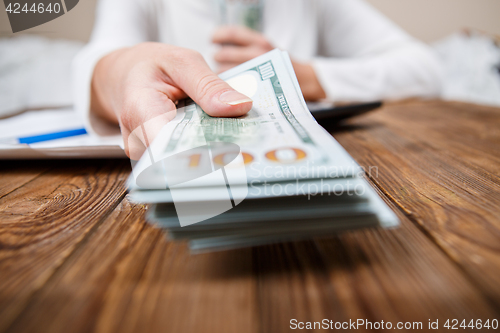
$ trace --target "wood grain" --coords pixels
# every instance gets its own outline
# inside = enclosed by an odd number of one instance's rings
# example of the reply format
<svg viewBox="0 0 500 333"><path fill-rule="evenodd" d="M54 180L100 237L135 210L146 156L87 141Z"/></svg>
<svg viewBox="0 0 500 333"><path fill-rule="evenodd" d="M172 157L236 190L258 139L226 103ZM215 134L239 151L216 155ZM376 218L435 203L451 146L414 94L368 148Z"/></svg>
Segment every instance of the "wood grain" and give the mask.
<svg viewBox="0 0 500 333"><path fill-rule="evenodd" d="M429 320L494 318L495 314L477 288L473 286L436 246L418 230L416 226L400 213L403 223L402 228L392 231L369 230L346 233L334 238L257 247L253 249L213 253L191 256L187 251L185 244L167 242L161 231L153 228L144 221L144 207L131 205L125 199L96 230L88 242L78 249L75 253L32 300L29 305L10 328L8 332L37 332L41 329L52 332L201 332L284 332L290 330L290 320L295 318L300 321L321 321L325 318L335 321L345 321L361 318L372 321L421 321L425 324Z"/></svg>
<svg viewBox="0 0 500 333"><path fill-rule="evenodd" d="M28 303L29 299L46 283L58 268L71 254L80 242L84 240L87 233L112 211L118 201L125 194L124 182L129 171L127 163L121 163L101 161L88 164L84 161L51 161L51 168L37 177L36 166L23 178L24 186L17 187L10 185L14 189L0 199L0 331L6 329ZM13 173L12 179L18 179L18 169L13 167L12 171L3 170L2 179L9 178L9 173ZM37 162L26 162L26 165Z"/></svg>
<svg viewBox="0 0 500 333"><path fill-rule="evenodd" d="M93 237L68 260L41 292L34 297L29 306L9 330L16 332L37 332L42 326L46 331L55 332L251 332L256 331L255 302L255 286L252 277L251 249L190 256L186 244L167 242L162 231L154 228L144 221L144 207L132 206L125 199L96 231Z"/></svg>
<svg viewBox="0 0 500 333"><path fill-rule="evenodd" d="M0 177L0 199L13 191L31 181L45 172L51 166L46 161L40 162L34 162L38 164L36 168L26 164L26 161L2 161L0 164L0 173L3 177Z"/></svg>
<svg viewBox="0 0 500 333"><path fill-rule="evenodd" d="M396 230L363 230L344 233L332 239L327 238L309 242L276 245L259 249L259 257L254 259L259 267L257 274L259 289L262 326L265 332L289 332L288 322L292 317L302 322L321 321L325 318L341 322L362 319L372 322L389 321L395 325L399 322L419 321L426 325L429 319L444 322L450 318L470 319L485 318L495 318L499 315L488 303L475 286L463 276L461 271L410 221L398 210L402 225Z"/></svg>
<svg viewBox="0 0 500 333"><path fill-rule="evenodd" d="M386 107L384 111L355 122L358 127L334 135L339 141L362 166L378 166L378 177L371 178L414 222L424 228L429 235L474 281L495 306L500 309L500 163L500 109L457 103L431 102L413 102L409 104L398 104Z"/></svg>

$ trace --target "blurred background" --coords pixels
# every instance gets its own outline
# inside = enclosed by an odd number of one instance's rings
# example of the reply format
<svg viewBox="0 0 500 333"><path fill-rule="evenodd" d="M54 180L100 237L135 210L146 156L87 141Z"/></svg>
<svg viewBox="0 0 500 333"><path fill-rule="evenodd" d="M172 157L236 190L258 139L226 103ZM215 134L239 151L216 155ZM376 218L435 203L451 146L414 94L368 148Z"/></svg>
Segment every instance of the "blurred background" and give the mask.
<svg viewBox="0 0 500 333"><path fill-rule="evenodd" d="M448 100L457 100L500 107L500 0L366 0L413 36L431 45L442 61L445 75L445 83L441 98ZM52 21L16 34L12 34L6 11L0 10L0 118L31 109L67 106L72 105L71 94L70 68L72 58L88 40L92 30L97 0L81 0L75 8L64 15ZM43 73L51 73L50 79Z"/></svg>

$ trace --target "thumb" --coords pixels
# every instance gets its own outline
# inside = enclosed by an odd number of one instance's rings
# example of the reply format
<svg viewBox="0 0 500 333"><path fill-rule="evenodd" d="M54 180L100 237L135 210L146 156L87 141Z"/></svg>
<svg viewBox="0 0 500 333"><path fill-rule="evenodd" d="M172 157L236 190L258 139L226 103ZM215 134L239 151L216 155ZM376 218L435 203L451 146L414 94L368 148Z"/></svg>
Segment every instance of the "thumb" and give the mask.
<svg viewBox="0 0 500 333"><path fill-rule="evenodd" d="M171 67L167 72L172 80L208 114L215 117L234 117L241 116L249 112L252 107L252 100L247 96L238 92L212 72L202 56L198 53L185 49L186 53L181 61L175 61L176 66Z"/></svg>

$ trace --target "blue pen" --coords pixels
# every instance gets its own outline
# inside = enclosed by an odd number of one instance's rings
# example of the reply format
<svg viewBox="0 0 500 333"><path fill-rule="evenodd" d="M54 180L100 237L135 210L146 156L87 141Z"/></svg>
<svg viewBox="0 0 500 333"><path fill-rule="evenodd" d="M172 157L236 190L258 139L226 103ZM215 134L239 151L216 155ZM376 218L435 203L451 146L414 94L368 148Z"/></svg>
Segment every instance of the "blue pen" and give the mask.
<svg viewBox="0 0 500 333"><path fill-rule="evenodd" d="M83 128L78 128L80 129L75 129L49 133L38 135L18 138L8 139L0 139L0 143L19 144L30 144L47 141L64 138L87 134L87 131Z"/></svg>

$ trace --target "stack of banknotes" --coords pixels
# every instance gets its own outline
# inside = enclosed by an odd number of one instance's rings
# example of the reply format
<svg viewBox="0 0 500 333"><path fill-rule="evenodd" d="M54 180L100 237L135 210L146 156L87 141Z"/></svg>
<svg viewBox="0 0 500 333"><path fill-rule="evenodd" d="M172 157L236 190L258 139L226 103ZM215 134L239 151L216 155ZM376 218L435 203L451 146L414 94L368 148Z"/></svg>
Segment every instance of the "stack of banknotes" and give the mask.
<svg viewBox="0 0 500 333"><path fill-rule="evenodd" d="M134 166L128 183L130 201L151 204L146 219L167 231L168 237L173 240L188 240L191 249L196 251L224 249L251 246L334 234L340 231L368 227L396 227L399 223L398 219L363 177L365 170L354 161L333 137L315 121L306 106L288 54L279 50L274 50L230 70L220 76L234 88L253 99L253 108L247 115L236 118L215 118L208 115L196 104L187 100L179 105L175 118L163 126L140 160Z"/></svg>

